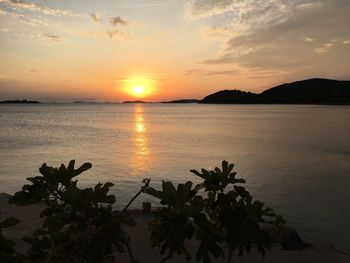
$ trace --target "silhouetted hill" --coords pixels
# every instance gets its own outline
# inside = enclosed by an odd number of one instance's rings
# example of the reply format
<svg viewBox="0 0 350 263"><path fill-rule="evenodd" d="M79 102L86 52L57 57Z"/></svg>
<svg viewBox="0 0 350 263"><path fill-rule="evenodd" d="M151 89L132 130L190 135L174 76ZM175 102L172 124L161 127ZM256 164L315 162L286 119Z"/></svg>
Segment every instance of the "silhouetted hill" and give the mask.
<svg viewBox="0 0 350 263"><path fill-rule="evenodd" d="M267 90L259 94L244 92L237 90L225 90L209 95L199 102L201 103L233 104L246 103L277 104L350 104L350 81L342 81L326 79L307 79L309 80L304 80L280 85Z"/></svg>
<svg viewBox="0 0 350 263"><path fill-rule="evenodd" d="M350 104L350 81L342 81L326 79L309 79L291 83L283 84L265 91L260 94L260 99L265 103L284 103L307 104Z"/></svg>
<svg viewBox="0 0 350 263"><path fill-rule="evenodd" d="M23 99L25 100L10 100L0 101L0 103L4 103L19 104L37 104L41 102L37 101L34 101Z"/></svg>
<svg viewBox="0 0 350 263"><path fill-rule="evenodd" d="M164 101L160 103L197 103L201 100L193 99L180 99L180 100Z"/></svg>
<svg viewBox="0 0 350 263"><path fill-rule="evenodd" d="M257 99L258 95L250 92L246 92L238 90L223 90L207 96L202 100L198 103L203 103L224 104L235 104L256 103L258 98Z"/></svg>

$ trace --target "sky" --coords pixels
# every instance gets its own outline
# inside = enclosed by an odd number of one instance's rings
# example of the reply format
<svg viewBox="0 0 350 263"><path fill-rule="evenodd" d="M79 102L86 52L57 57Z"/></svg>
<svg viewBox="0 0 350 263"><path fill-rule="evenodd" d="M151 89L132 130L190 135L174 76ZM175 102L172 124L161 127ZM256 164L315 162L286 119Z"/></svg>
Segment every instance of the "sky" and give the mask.
<svg viewBox="0 0 350 263"><path fill-rule="evenodd" d="M282 83L316 77L350 80L350 0L186 0L44 0L0 0L0 99L34 99L48 101L73 101L78 100L101 101L120 101L138 98L150 101L156 101L186 98L200 98L222 89L237 89L254 92L259 92Z"/></svg>

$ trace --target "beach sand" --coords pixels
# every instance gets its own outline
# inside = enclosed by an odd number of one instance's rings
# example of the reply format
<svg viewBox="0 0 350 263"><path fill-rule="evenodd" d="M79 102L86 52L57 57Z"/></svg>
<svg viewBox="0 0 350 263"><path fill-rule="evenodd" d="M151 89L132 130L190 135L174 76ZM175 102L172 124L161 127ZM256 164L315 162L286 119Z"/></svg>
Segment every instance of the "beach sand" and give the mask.
<svg viewBox="0 0 350 263"><path fill-rule="evenodd" d="M232 262L249 263L258 262L269 263L346 263L350 262L350 255L339 252L335 248L331 246L313 242L313 245L304 250L292 251L282 250L278 244L274 245L272 249L266 251L266 256L264 260L261 255L254 251L241 257L235 256ZM11 228L5 229L3 231L4 236L16 242L16 247L17 251L24 253L30 246L20 239L25 235L29 235L42 224L43 220L39 218L40 211L44 208L44 204L39 204L21 207L8 204L9 195L5 194L0 194L0 221L12 215L22 221L19 224ZM131 245L134 255L141 262L154 263L159 262L164 257L160 256L158 248L151 248L150 235L148 231L148 222L150 219L150 215L144 215L140 212L135 211L133 214L137 224L136 227L126 227L125 229L129 234L131 238ZM194 242L188 242L188 248L193 256L199 243ZM129 262L128 255L116 254L117 262ZM172 259L167 261L173 263L186 262L185 258L180 255ZM211 262L226 262L222 259L218 259ZM196 262L195 260L187 262Z"/></svg>

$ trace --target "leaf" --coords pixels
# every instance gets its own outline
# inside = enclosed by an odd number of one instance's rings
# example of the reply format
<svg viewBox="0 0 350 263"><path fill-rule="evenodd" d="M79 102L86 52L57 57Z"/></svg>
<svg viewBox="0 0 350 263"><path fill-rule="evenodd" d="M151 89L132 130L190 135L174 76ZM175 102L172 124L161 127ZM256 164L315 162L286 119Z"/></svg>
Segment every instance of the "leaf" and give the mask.
<svg viewBox="0 0 350 263"><path fill-rule="evenodd" d="M85 163L81 166L76 170L75 169L74 176L71 177L74 177L91 168L92 166L92 164L90 163Z"/></svg>
<svg viewBox="0 0 350 263"><path fill-rule="evenodd" d="M34 237L43 235L47 235L49 232L49 231L41 229L38 229L34 231L33 234Z"/></svg>
<svg viewBox="0 0 350 263"><path fill-rule="evenodd" d="M14 226L18 224L19 223L21 222L17 219L13 217L10 217L6 219L0 223L0 229L2 228L6 228Z"/></svg>
<svg viewBox="0 0 350 263"><path fill-rule="evenodd" d="M31 200L31 197L29 193L24 191L18 191L20 192L16 192L9 200L9 203L12 204L23 205L27 205L33 203Z"/></svg>
<svg viewBox="0 0 350 263"><path fill-rule="evenodd" d="M75 160L71 160L68 165L67 169L67 173L69 174L73 174L74 172Z"/></svg>
<svg viewBox="0 0 350 263"><path fill-rule="evenodd" d="M53 209L49 207L50 208L46 208L41 211L40 216L40 217L44 217L49 216L53 213Z"/></svg>

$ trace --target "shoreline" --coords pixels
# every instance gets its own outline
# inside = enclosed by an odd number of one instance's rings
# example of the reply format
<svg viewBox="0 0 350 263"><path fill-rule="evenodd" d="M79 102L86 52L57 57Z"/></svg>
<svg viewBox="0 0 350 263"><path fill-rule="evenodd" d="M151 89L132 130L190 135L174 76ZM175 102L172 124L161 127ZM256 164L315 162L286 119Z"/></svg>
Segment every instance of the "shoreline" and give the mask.
<svg viewBox="0 0 350 263"><path fill-rule="evenodd" d="M342 252L332 246L323 244L319 241L301 250L282 250L279 244L273 244L272 248L267 250L265 259L253 249L251 253L242 255L244 256L238 260L243 263L264 262L264 263L283 262L290 263L294 262L305 263L317 262L322 263L343 263L350 262L350 255ZM0 192L0 221L10 216L18 218L21 222L17 225L11 228L3 229L3 233L5 237L16 242L16 248L20 253L25 253L30 246L21 240L22 237L31 233L42 224L43 218L39 217L40 211L44 208L45 204L37 204L21 207L9 204L7 201L11 195ZM136 227L125 227L126 232L130 235L131 241L131 246L135 255L138 259L147 258L152 259L152 261L147 260L147 262L159 262L163 258L159 253L158 248L152 248L147 227L151 216L143 213L142 209L129 210L136 222ZM126 262L130 262L126 254L116 254L117 261ZM188 247L193 256L197 245L195 241L188 241ZM185 258L179 255L167 262L185 262ZM219 259L214 262L225 262ZM188 262L196 262L194 259Z"/></svg>

